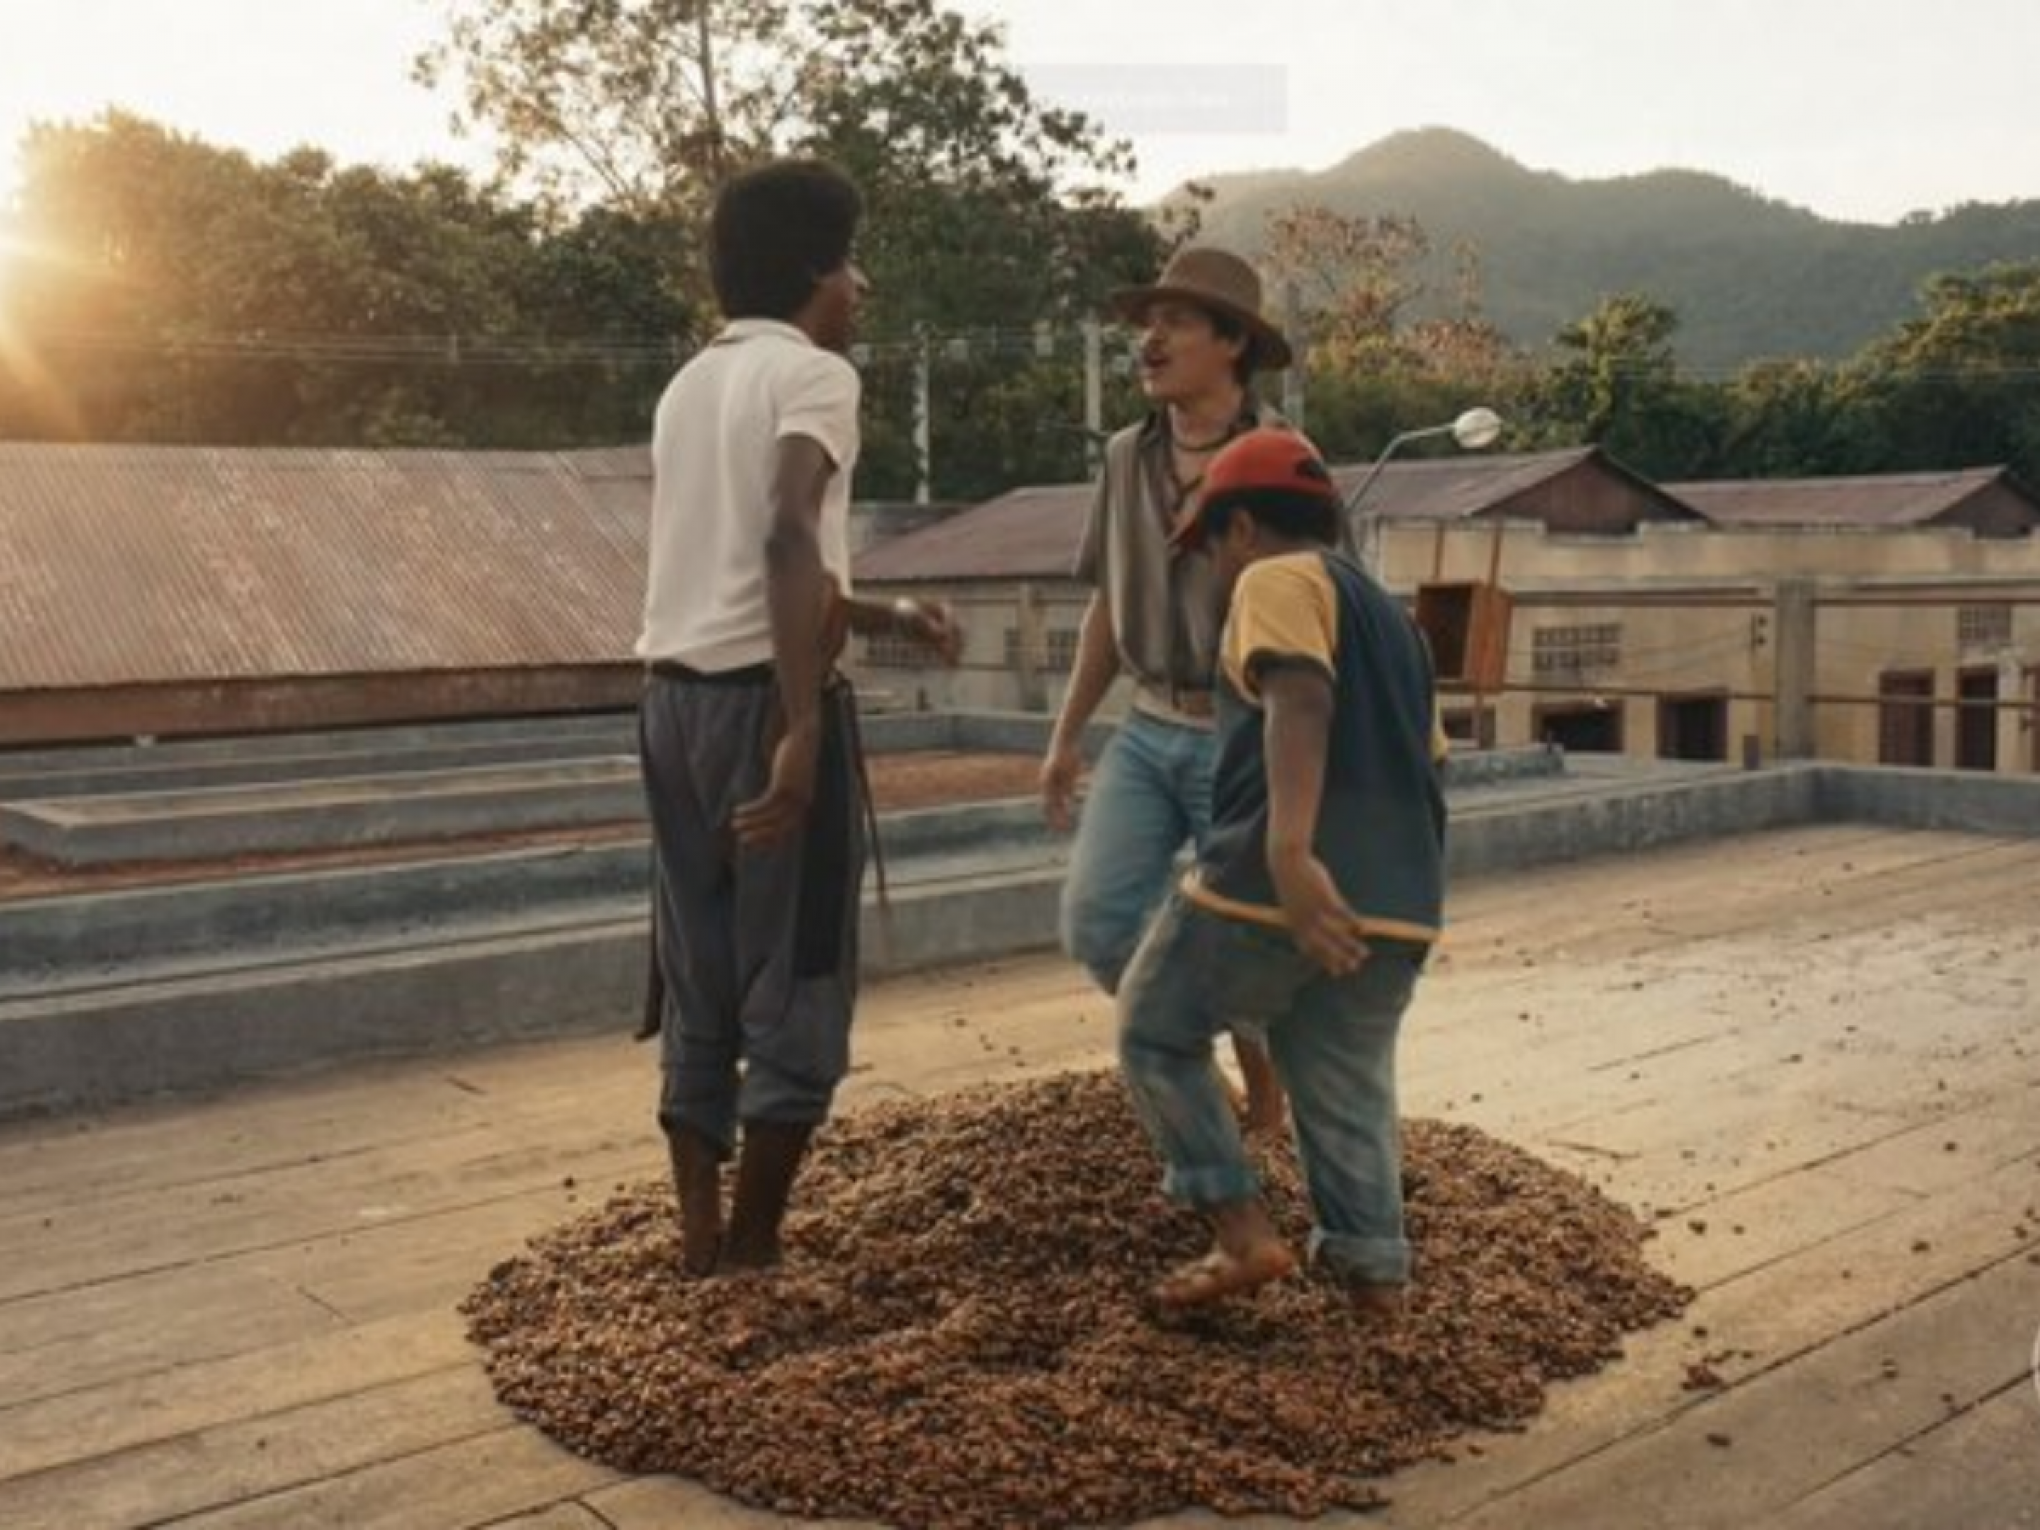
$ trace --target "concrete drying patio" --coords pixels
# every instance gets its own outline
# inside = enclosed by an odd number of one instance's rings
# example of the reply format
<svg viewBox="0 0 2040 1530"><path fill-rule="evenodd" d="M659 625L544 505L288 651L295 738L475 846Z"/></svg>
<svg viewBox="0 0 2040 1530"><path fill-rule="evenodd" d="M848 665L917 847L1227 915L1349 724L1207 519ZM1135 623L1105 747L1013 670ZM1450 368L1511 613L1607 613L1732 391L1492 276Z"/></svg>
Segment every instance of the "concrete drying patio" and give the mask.
<svg viewBox="0 0 2040 1530"><path fill-rule="evenodd" d="M1536 1424L1387 1480L1394 1507L1355 1523L1386 1526L1996 1527L2040 1524L2040 1400L2030 1373L2040 1303L2040 839L1828 822L1475 880L1455 897L1453 938L1411 1015L1404 1054L1408 1111L1470 1121L1580 1171L1657 1222L1656 1258L1700 1292L1685 1319L1640 1336L1607 1372L1557 1389ZM523 1527L527 1530L660 1530L778 1523L669 1479L628 1479L572 1458L498 1409L453 1306L490 1266L532 1235L659 1167L650 1054L615 1035L368 1066L220 1098L0 1126L0 1525ZM1106 1061L1110 1011L1060 960L1027 958L892 979L869 990L847 1104ZM1726 1385L1689 1391L1688 1366L1704 1361Z"/></svg>
<svg viewBox="0 0 2040 1530"><path fill-rule="evenodd" d="M273 779L194 785L223 762L203 757L149 765L185 772L187 785L138 797L122 792L24 800L69 821L61 831L114 850L115 866L40 871L19 855L0 863L0 913L0 1115L110 1103L367 1057L613 1027L639 1003L646 964L648 845L629 823L534 824L525 811L576 816L619 794L641 813L640 788L563 786L559 772L614 766L548 761L387 774L300 777L302 747ZM871 767L890 886L889 909L870 878L864 921L864 968L874 975L1051 947L1068 840L1047 830L1032 790L1037 752L1017 750L1044 719L909 717L878 719L915 746L875 754ZM1569 761L1540 749L1466 755L1448 767L1456 875L1800 820L1817 811L1815 775L1601 758ZM281 803L359 842L309 855ZM383 845L382 829L435 818L452 837ZM165 836L191 841L179 864L131 860L143 839L161 849ZM538 793L520 808L503 797L505 773ZM974 729L968 754L940 747L964 720ZM252 834L294 854L239 855ZM439 788L458 781L495 783L449 796Z"/></svg>

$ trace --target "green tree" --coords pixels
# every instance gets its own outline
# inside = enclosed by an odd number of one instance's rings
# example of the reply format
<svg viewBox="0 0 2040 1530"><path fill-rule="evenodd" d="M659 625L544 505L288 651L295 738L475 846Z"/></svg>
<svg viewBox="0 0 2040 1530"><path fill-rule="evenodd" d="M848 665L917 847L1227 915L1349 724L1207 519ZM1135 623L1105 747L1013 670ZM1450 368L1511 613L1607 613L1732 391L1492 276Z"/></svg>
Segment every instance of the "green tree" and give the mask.
<svg viewBox="0 0 2040 1530"><path fill-rule="evenodd" d="M1562 328L1554 339L1561 355L1525 399L1524 424L1530 438L1544 446L1596 443L1640 473L1659 478L1703 477L1718 473L1725 422L1720 389L1681 381L1672 340L1679 320L1671 308L1642 294L1626 293L1605 298L1590 314Z"/></svg>
<svg viewBox="0 0 2040 1530"><path fill-rule="evenodd" d="M1454 248L1459 273L1453 303L1443 311L1421 312L1427 291L1422 272L1431 241L1413 217L1344 215L1325 207L1300 204L1269 216L1267 265L1303 355L1307 425L1323 450L1342 458L1371 458L1396 434L1437 424L1476 404L1508 409L1528 372L1528 363L1485 316L1479 253L1464 241Z"/></svg>
<svg viewBox="0 0 2040 1530"><path fill-rule="evenodd" d="M222 443L552 445L638 436L691 318L672 278L673 231L654 224L591 212L565 225L443 166L404 176L336 165L322 152L301 149L267 165L118 113L95 124L38 129L27 144L23 217L45 253L20 287L9 385L0 388L0 428L12 434Z"/></svg>
<svg viewBox="0 0 2040 1530"><path fill-rule="evenodd" d="M916 324L1044 317L1151 263L1157 251L1144 223L1101 186L1131 168L1130 151L1081 114L1043 105L1004 59L1002 31L922 0L442 0L449 36L417 64L423 79L459 88L468 122L492 129L507 173L527 175L565 201L661 214L698 227L717 183L736 167L773 155L800 153L834 158L859 181L871 207L862 259L887 304L886 321L904 331Z"/></svg>
<svg viewBox="0 0 2040 1530"><path fill-rule="evenodd" d="M1036 421L997 418L1037 397L1028 386L1001 387L948 357L948 341L963 333L988 366L998 364L986 335L1026 334L1040 320L1068 324L1097 311L1110 288L1147 277L1160 265L1169 233L1126 206L1107 184L1130 168L1130 154L1083 116L1041 104L1003 57L1003 34L927 0L443 0L449 38L419 65L426 78L459 87L469 119L494 131L508 172L526 175L565 204L591 200L698 232L715 185L734 168L772 154L816 154L840 163L859 183L869 208L857 255L875 288L864 328L885 373L867 368L867 445L859 490L893 496L913 489L911 354L926 341L942 355L945 385L932 391L935 492L946 497L982 482L987 461L1010 462L1024 474L1053 464L1019 445L1041 435ZM978 450L991 437L1001 443L991 459Z"/></svg>
<svg viewBox="0 0 2040 1530"><path fill-rule="evenodd" d="M1415 219L1392 215L1348 216L1319 205L1296 205L1268 216L1266 260L1275 286L1292 310L1292 324L1315 365L1333 373L1353 368L1409 368L1418 363L1404 330L1409 309L1425 292L1418 271L1429 249L1429 238Z"/></svg>
<svg viewBox="0 0 2040 1530"><path fill-rule="evenodd" d="M1873 449L1858 395L1839 368L1823 363L1803 360L1762 362L1744 368L1722 392L1726 424L1718 466L1726 477L1804 477L1865 470Z"/></svg>
<svg viewBox="0 0 2040 1530"><path fill-rule="evenodd" d="M1867 347L1845 369L1846 382L1878 445L1878 471L2008 464L2029 481L2040 482L2040 261L1935 277L1922 290L1923 313Z"/></svg>

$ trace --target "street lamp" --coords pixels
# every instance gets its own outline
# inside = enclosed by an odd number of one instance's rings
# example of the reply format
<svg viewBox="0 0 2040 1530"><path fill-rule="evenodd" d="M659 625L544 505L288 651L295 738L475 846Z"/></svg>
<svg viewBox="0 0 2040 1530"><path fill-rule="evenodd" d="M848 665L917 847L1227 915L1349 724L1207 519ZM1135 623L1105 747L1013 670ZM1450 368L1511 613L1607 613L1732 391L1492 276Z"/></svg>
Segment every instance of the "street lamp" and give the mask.
<svg viewBox="0 0 2040 1530"><path fill-rule="evenodd" d="M1378 573L1379 551L1374 535L1359 535L1354 518L1359 505L1390 459L1404 446L1416 440L1450 434L1461 449L1476 451L1492 446L1499 438L1505 423L1493 409L1482 406L1466 410L1448 423L1400 432L1388 441L1356 488L1346 497L1343 505L1345 533L1359 560L1370 572ZM1368 530L1379 523L1370 521L1362 524Z"/></svg>

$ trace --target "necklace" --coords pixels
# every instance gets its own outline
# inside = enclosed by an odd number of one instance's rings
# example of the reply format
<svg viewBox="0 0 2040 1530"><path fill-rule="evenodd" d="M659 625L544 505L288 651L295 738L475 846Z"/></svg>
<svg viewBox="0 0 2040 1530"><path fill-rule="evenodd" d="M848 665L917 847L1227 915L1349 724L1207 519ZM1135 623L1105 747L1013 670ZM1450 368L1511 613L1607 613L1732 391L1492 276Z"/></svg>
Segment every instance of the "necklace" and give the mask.
<svg viewBox="0 0 2040 1530"><path fill-rule="evenodd" d="M1177 433L1175 420L1172 414L1168 421L1168 431L1171 444L1174 449L1187 455L1201 455L1215 451L1231 440L1238 432L1237 422L1228 425L1221 433L1203 442L1186 441Z"/></svg>

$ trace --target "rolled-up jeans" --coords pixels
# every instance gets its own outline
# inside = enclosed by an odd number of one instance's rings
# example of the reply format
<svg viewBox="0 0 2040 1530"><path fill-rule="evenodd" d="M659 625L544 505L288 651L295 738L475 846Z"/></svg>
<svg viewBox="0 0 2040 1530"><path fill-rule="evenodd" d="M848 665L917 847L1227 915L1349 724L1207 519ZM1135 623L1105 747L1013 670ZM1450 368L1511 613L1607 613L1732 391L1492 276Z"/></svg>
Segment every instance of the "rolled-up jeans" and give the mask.
<svg viewBox="0 0 2040 1530"><path fill-rule="evenodd" d="M1135 709L1120 723L1091 776L1061 900L1060 931L1064 952L1087 969L1104 993L1115 993L1149 921L1166 896L1184 847L1200 848L1209 829L1215 737L1211 730L1178 725Z"/></svg>
<svg viewBox="0 0 2040 1530"><path fill-rule="evenodd" d="M1331 1275L1354 1284L1397 1284L1409 1279L1412 1258L1404 1233L1395 1065L1397 1034L1427 952L1416 943L1370 939L1370 955L1357 974L1329 976L1298 949L1284 929L1221 915L1200 906L1176 891L1145 935L1118 994L1121 1069L1137 1112L1165 1166L1162 1189L1173 1199L1204 1210L1255 1198L1261 1187L1246 1154L1238 1121L1213 1062L1215 1038L1225 1030L1263 1035L1290 1100L1298 1154L1314 1216L1309 1252Z"/></svg>

